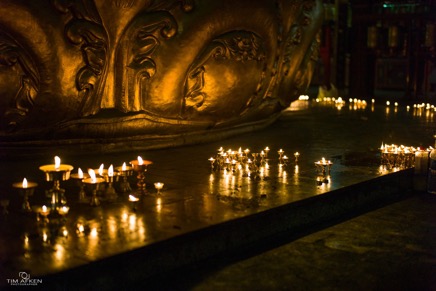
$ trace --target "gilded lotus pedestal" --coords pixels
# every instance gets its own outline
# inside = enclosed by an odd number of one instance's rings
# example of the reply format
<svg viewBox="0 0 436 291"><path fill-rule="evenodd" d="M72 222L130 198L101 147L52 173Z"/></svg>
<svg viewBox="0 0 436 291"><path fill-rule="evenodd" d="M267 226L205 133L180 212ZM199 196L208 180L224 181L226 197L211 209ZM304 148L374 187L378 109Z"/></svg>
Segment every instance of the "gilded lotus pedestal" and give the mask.
<svg viewBox="0 0 436 291"><path fill-rule="evenodd" d="M275 121L281 111L307 89L318 57L319 41L317 34L322 23L322 1L260 0L221 1L209 0L167 0L161 1L127 0L106 1L100 0L50 1L45 5L36 5L34 1L4 0L0 5L0 87L1 103L0 146L2 153L35 149L35 144L41 152L48 148L111 152L121 151L127 148L144 149L170 147L209 141L265 127Z"/></svg>

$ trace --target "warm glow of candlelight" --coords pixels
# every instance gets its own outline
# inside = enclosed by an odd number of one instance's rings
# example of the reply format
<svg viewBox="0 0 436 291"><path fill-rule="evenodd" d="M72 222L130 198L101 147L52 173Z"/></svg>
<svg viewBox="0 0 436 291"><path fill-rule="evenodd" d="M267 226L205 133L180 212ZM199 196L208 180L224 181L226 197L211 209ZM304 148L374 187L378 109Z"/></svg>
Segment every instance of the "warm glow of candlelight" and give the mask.
<svg viewBox="0 0 436 291"><path fill-rule="evenodd" d="M161 190L163 188L164 184L165 183L157 182L153 184L156 186L154 187L158 190Z"/></svg>
<svg viewBox="0 0 436 291"><path fill-rule="evenodd" d="M61 160L58 156L55 156L54 161L55 159L55 169L59 169L60 168Z"/></svg>
<svg viewBox="0 0 436 291"><path fill-rule="evenodd" d="M113 177L114 173L113 165L111 164L109 168L108 169L108 175L109 177Z"/></svg>
<svg viewBox="0 0 436 291"><path fill-rule="evenodd" d="M99 175L102 176L103 176L104 172L104 164L101 164L98 170Z"/></svg>
<svg viewBox="0 0 436 291"><path fill-rule="evenodd" d="M88 169L88 173L91 179L92 184L93 183L96 183L96 175L94 170L92 169Z"/></svg>
<svg viewBox="0 0 436 291"><path fill-rule="evenodd" d="M64 215L68 214L70 208L68 206L64 206L59 209L59 214Z"/></svg>
<svg viewBox="0 0 436 291"><path fill-rule="evenodd" d="M82 179L84 178L84 174L82 170L80 169L82 168L78 168L78 176L81 180Z"/></svg>
<svg viewBox="0 0 436 291"><path fill-rule="evenodd" d="M129 201L134 202L140 201L138 200L140 199L130 194L129 197Z"/></svg>
<svg viewBox="0 0 436 291"><path fill-rule="evenodd" d="M42 213L46 213L47 212L47 208L44 204L42 207Z"/></svg>
<svg viewBox="0 0 436 291"><path fill-rule="evenodd" d="M138 165L143 165L143 161L142 157L139 156L137 157Z"/></svg>
<svg viewBox="0 0 436 291"><path fill-rule="evenodd" d="M127 169L125 161L122 166L122 171L126 171Z"/></svg>
<svg viewBox="0 0 436 291"><path fill-rule="evenodd" d="M22 188L27 188L28 187L28 183L26 178L24 178L22 184Z"/></svg>
<svg viewBox="0 0 436 291"><path fill-rule="evenodd" d="M300 155L299 152L295 152L294 155L296 157L298 157Z"/></svg>

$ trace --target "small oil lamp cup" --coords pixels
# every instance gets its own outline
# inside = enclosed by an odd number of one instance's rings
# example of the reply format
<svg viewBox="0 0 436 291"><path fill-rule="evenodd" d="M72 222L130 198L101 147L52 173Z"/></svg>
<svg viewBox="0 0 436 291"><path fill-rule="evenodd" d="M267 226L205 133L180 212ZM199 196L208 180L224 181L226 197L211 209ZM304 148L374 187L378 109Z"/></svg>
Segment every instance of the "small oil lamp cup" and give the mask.
<svg viewBox="0 0 436 291"><path fill-rule="evenodd" d="M67 206L63 206L58 209L59 216L60 215L63 222L67 221L66 220L66 217L70 209L71 208Z"/></svg>
<svg viewBox="0 0 436 291"><path fill-rule="evenodd" d="M283 165L287 165L289 160L287 156L285 154L282 158Z"/></svg>
<svg viewBox="0 0 436 291"><path fill-rule="evenodd" d="M25 212L31 212L32 210L30 206L29 200L29 196L32 196L36 187L38 186L38 184L33 182L27 182L27 185L24 185L24 182L17 182L19 183L14 183L12 186L17 189L18 189L19 193L23 196L23 202L22 207L21 209Z"/></svg>
<svg viewBox="0 0 436 291"><path fill-rule="evenodd" d="M270 150L269 147L267 147L264 149L265 155L265 159L268 159L268 154Z"/></svg>
<svg viewBox="0 0 436 291"><path fill-rule="evenodd" d="M294 155L295 159L295 163L297 164L299 159L300 154L298 153L300 152L295 152Z"/></svg>
<svg viewBox="0 0 436 291"><path fill-rule="evenodd" d="M135 211L136 211L137 207L137 204L139 200L139 198L135 196L130 194L129 197L129 201L131 204L132 210Z"/></svg>
<svg viewBox="0 0 436 291"><path fill-rule="evenodd" d="M53 182L53 187L49 192L51 196L51 208L55 210L62 206L66 204L66 199L64 194L65 190L60 188L60 181L65 181L70 179L71 172L74 168L73 166L65 164L61 164L57 167L54 164L44 165L38 168L45 174L46 181Z"/></svg>
<svg viewBox="0 0 436 291"><path fill-rule="evenodd" d="M129 162L131 163L133 169L137 174L137 188L139 193L145 194L146 192L145 173L147 170L148 165L152 164L152 162L148 160L144 160L143 159L142 164L137 160L133 160Z"/></svg>
<svg viewBox="0 0 436 291"><path fill-rule="evenodd" d="M62 206L58 211L61 216L66 216L68 214L70 207L66 206Z"/></svg>
<svg viewBox="0 0 436 291"><path fill-rule="evenodd" d="M119 189L122 193L129 193L133 190L132 189L129 182L128 181L128 177L132 176L133 174L133 168L128 166L124 167L119 167L115 168L115 170L118 174L118 175L122 177L122 181L120 182Z"/></svg>
<svg viewBox="0 0 436 291"><path fill-rule="evenodd" d="M48 217L50 214L50 209L44 205L42 206L33 206L33 210L36 214L36 218L38 222L48 223L49 221Z"/></svg>
<svg viewBox="0 0 436 291"><path fill-rule="evenodd" d="M214 168L215 159L212 157L208 159L211 165L211 169L213 172Z"/></svg>
<svg viewBox="0 0 436 291"><path fill-rule="evenodd" d="M86 196L85 186L83 182L83 180L89 178L89 174L85 173L81 176L77 173L73 173L69 176L71 176L71 179L73 179L76 181L79 188L78 201L80 203L87 203L89 202Z"/></svg>
<svg viewBox="0 0 436 291"><path fill-rule="evenodd" d="M164 183L159 182L155 182L157 183L154 183L155 188L157 191L157 195L161 195L161 190L163 189Z"/></svg>
<svg viewBox="0 0 436 291"><path fill-rule="evenodd" d="M328 176L326 175L330 175L331 168L333 164L331 161L328 161L324 159L323 160L315 162L316 167L319 174L320 174L325 178Z"/></svg>
<svg viewBox="0 0 436 291"><path fill-rule="evenodd" d="M98 177L94 179L92 178L88 178L83 180L83 183L88 186L91 190L92 191L92 195L90 201L90 205L93 206L99 206L100 204L100 200L98 199L97 192L99 190L99 186L100 184L105 182L104 178L103 178Z"/></svg>

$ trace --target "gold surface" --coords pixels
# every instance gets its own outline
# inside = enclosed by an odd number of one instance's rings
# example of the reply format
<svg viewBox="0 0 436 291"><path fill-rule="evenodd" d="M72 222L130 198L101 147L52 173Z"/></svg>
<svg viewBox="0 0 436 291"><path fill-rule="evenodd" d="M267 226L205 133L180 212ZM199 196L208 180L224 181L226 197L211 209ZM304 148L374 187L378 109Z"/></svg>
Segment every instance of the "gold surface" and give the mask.
<svg viewBox="0 0 436 291"><path fill-rule="evenodd" d="M272 118L300 95L308 87L318 54L319 39L317 35L322 19L322 1L261 0L219 1L207 0L195 1L167 0L163 1L127 0L108 1L98 0L54 0L43 4L28 0L8 0L0 2L0 109L1 123L0 127L1 147L31 141L49 145L51 141L67 140L69 144L84 143L84 139L104 142L108 139L141 135L142 140L199 132L203 135L216 129L239 127Z"/></svg>

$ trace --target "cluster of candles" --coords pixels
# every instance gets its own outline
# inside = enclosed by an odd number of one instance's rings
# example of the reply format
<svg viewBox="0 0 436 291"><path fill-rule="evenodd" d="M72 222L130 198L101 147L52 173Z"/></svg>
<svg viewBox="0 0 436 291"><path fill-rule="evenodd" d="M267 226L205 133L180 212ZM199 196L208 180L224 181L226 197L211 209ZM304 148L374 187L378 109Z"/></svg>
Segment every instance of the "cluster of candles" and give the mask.
<svg viewBox="0 0 436 291"><path fill-rule="evenodd" d="M431 147L426 149L416 148L411 146L397 145L393 144L389 145L382 143L380 148L381 156L381 164L389 168L409 168L413 166L420 168L422 164L428 163L428 157L430 152L433 148ZM426 168L425 164L423 167Z"/></svg>
<svg viewBox="0 0 436 291"><path fill-rule="evenodd" d="M411 106L409 105L405 106L408 112L412 107L414 110L414 114L418 116L432 117L432 113L436 112L436 106L432 104L428 103L416 103ZM347 102L341 97L324 97L314 99L316 103L330 104L334 104L340 110ZM353 98L349 98L348 101L350 109L357 110L362 109L366 109L368 102L363 99ZM392 102L388 100L385 102L387 114L391 105L393 105L396 111L400 104L397 102ZM310 101L309 96L305 95L301 95L299 98L300 101ZM375 99L371 99L371 106L372 110L374 109Z"/></svg>
<svg viewBox="0 0 436 291"><path fill-rule="evenodd" d="M318 103L322 103L333 104L339 109L341 109L345 104L346 106L346 101L341 97L325 97L321 98L317 98L314 100ZM349 103L350 109L355 109L353 110L361 109L365 109L367 105L367 101L365 100L354 98L349 98Z"/></svg>
<svg viewBox="0 0 436 291"><path fill-rule="evenodd" d="M23 197L22 211L29 212L36 211L38 219L42 216L45 222L50 214L55 214L64 217L68 214L69 209L65 195L65 190L60 187L61 181L65 181L71 178L77 181L80 189L78 199L80 203L88 203L92 206L99 206L101 200L110 201L116 200L118 196L113 184L115 181L119 182L119 190L123 193L130 193L129 197L129 201L133 203L139 201L139 197L146 193L145 173L148 166L153 163L147 160L143 160L139 155L136 160L130 161L130 167L124 162L122 166L114 168L111 164L107 170L102 163L98 169L88 169L86 174L79 167L77 173L71 173L74 168L72 165L62 164L60 158L56 156L54 159L55 163L40 166L39 168L45 175L46 181L53 182L53 187L48 191L50 198L50 205L37 206L31 207L29 201L29 196L33 196L35 188L39 185L37 183L28 181L25 177L22 182L14 183L11 185L19 191ZM137 191L133 192L131 187L128 181L128 177L132 176L135 171L137 174ZM165 184L160 182L153 183L159 196L164 185ZM86 194L86 186L92 194L88 199Z"/></svg>
<svg viewBox="0 0 436 291"><path fill-rule="evenodd" d="M245 176L250 176L253 174L254 178L263 168L268 168L270 164L268 164L270 152L270 148L268 146L259 152L253 152L249 149L242 150L241 146L237 152L229 148L226 152L223 147L219 148L215 156L208 158L211 166L211 170L215 170L219 171L222 170L234 172L237 171L243 171ZM284 166L289 163L289 158L282 149L277 151L278 155L278 164ZM295 151L294 155L295 163L298 163L299 153Z"/></svg>

